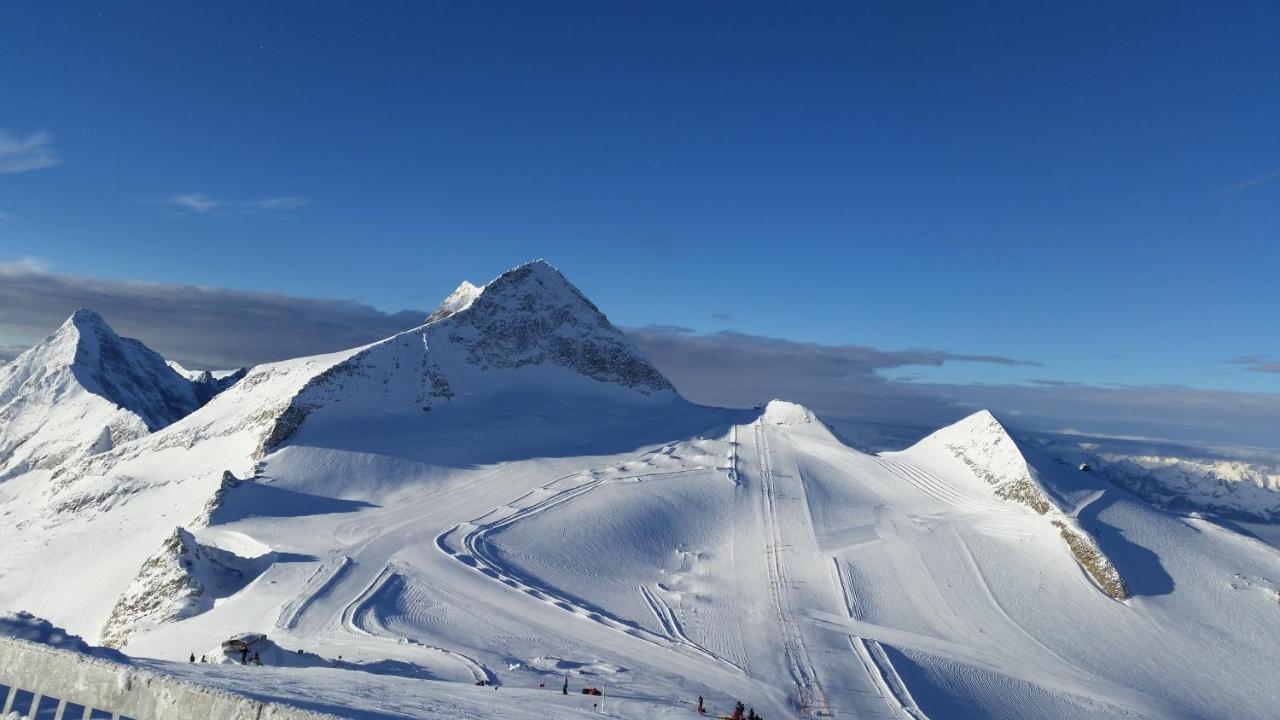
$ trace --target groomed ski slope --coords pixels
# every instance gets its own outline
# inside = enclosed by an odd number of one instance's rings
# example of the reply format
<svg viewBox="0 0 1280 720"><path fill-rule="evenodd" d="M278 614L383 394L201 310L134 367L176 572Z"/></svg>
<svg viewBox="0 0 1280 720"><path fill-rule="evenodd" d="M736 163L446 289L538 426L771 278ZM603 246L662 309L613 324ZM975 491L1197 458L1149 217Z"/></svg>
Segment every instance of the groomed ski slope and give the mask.
<svg viewBox="0 0 1280 720"><path fill-rule="evenodd" d="M1272 632L1278 610L1262 579L1280 576L1275 550L1214 526L1158 512L1114 489L1089 487L1069 469L1047 480L1066 497L1081 497L1078 520L1097 534L1134 589L1134 599L1116 603L1093 586L1047 519L997 496L962 464L935 446L877 458L849 449L799 407L777 402L762 412L722 411L675 402L620 412L546 406L535 417L470 410L466 420L435 412L412 435L430 439L397 457L351 450L361 440L317 421L267 460L263 474L278 492L335 497L351 504L344 512L294 516L283 506L199 532L212 545L240 536L311 561L280 563L206 614L139 634L126 649L133 654L168 658L211 649L235 630L266 631L279 645L417 678L430 694L431 679L542 690L547 708L590 709L591 697L558 694L565 675L573 691L594 685L620 701L608 713L621 717L685 716L699 694L717 711L742 698L767 717L1269 718L1278 691L1260 670L1278 659ZM466 463L461 458L503 448L499 462ZM477 440L470 421L488 430Z"/></svg>

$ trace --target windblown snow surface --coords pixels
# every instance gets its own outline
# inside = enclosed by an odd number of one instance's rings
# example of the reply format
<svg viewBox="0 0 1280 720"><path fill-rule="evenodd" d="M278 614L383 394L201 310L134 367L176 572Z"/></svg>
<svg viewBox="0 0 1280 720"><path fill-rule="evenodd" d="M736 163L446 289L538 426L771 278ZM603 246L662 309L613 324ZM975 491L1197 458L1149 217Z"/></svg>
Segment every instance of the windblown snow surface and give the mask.
<svg viewBox="0 0 1280 720"><path fill-rule="evenodd" d="M806 408L777 400L754 411L690 405L556 270L540 262L516 268L480 289L462 288L427 325L361 349L258 367L202 408L162 430L74 462L39 486L0 484L0 607L25 608L95 643L107 639L143 664L204 682L353 717L578 717L596 711L622 718L687 717L701 694L712 713L728 713L739 698L767 718L1271 718L1280 704L1280 553L1267 544L1201 519L1174 515L1020 442L987 412L943 429L900 453L864 454L844 444ZM246 633L266 635L265 667L186 664L188 653L216 655L225 640Z"/></svg>

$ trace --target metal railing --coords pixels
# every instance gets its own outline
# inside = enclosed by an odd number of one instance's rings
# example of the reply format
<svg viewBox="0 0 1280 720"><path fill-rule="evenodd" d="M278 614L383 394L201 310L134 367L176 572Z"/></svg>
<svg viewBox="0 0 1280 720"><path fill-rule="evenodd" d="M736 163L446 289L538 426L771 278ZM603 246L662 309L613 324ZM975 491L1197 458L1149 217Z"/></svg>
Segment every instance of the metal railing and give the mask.
<svg viewBox="0 0 1280 720"><path fill-rule="evenodd" d="M224 690L200 686L179 678L151 670L92 657L80 653L7 637L0 637L0 720L16 710L21 717L45 720L192 720L338 720L335 716L322 714L287 705L261 701Z"/></svg>

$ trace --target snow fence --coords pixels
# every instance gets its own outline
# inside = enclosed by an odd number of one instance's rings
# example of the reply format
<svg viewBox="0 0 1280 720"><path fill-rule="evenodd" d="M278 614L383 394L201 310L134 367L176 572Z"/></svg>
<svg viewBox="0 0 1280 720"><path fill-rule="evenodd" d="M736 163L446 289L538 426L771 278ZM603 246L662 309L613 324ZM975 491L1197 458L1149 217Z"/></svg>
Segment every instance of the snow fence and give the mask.
<svg viewBox="0 0 1280 720"><path fill-rule="evenodd" d="M138 720L189 720L195 718L214 720L338 720L335 716L322 714L290 706L261 701L222 690L204 687L156 672L22 640L0 637L0 684L7 687L7 693L0 689L0 718L8 717L20 692L31 693L30 717L56 707L55 720L78 720L107 713L114 718L132 718ZM74 716L66 709L69 704L77 706Z"/></svg>

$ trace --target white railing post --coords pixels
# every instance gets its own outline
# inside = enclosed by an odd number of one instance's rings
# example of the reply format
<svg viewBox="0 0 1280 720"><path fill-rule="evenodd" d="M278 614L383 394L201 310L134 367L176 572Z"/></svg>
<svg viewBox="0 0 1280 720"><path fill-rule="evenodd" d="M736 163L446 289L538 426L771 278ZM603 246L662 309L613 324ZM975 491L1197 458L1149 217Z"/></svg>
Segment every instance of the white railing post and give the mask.
<svg viewBox="0 0 1280 720"><path fill-rule="evenodd" d="M42 692L35 691L26 717L34 720L38 714L40 704L43 698Z"/></svg>
<svg viewBox="0 0 1280 720"><path fill-rule="evenodd" d="M67 704L66 699L60 699L57 705L54 717L54 720L64 720L64 716Z"/></svg>

